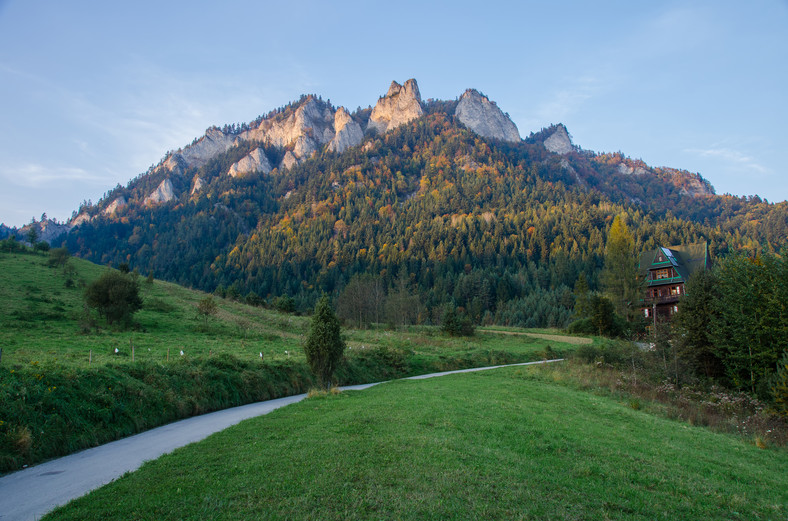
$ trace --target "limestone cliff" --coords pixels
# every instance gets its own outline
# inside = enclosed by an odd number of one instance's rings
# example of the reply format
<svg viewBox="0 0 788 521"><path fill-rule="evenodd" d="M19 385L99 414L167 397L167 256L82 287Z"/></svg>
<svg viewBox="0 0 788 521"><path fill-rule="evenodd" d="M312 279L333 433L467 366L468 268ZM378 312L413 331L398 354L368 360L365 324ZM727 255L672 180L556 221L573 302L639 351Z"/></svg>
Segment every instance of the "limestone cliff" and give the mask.
<svg viewBox="0 0 788 521"><path fill-rule="evenodd" d="M559 124L553 134L544 141L544 145L546 149L554 153L561 154L561 155L566 154L574 150L574 148L566 128L563 124Z"/></svg>
<svg viewBox="0 0 788 521"><path fill-rule="evenodd" d="M202 166L219 153L223 153L233 146L236 142L237 137L231 134L227 134L216 128L211 128L199 139L192 144L180 150L177 154L188 166L198 167ZM169 164L177 164L178 159L174 153L172 158L175 163L165 162L165 165Z"/></svg>
<svg viewBox="0 0 788 521"><path fill-rule="evenodd" d="M173 184L171 180L168 178L163 180L155 190L147 197L145 199L143 203L145 205L153 205L168 202L175 198Z"/></svg>
<svg viewBox="0 0 788 521"><path fill-rule="evenodd" d="M393 80L386 95L378 100L370 116L368 128L374 129L378 134L382 134L423 115L423 111L419 89L415 79L408 79L403 86Z"/></svg>
<svg viewBox="0 0 788 521"><path fill-rule="evenodd" d="M73 224L60 223L50 219L46 219L41 221L29 224L23 227L18 231L24 238L32 226L36 229L38 236L38 240L49 243L64 233L68 232L73 228Z"/></svg>
<svg viewBox="0 0 788 521"><path fill-rule="evenodd" d="M124 196L120 196L112 201L102 212L103 215L110 216L120 209L126 206L127 202Z"/></svg>
<svg viewBox="0 0 788 521"><path fill-rule="evenodd" d="M344 107L340 107L336 112L334 116L334 125L335 137L328 143L328 150L340 153L350 147L359 145L363 139L364 134L360 125L352 119L350 115Z"/></svg>
<svg viewBox="0 0 788 521"><path fill-rule="evenodd" d="M256 172L268 173L273 169L267 157L261 148L258 147L243 158L231 166L228 173L231 177L235 177L244 176Z"/></svg>
<svg viewBox="0 0 788 521"><path fill-rule="evenodd" d="M82 212L70 221L69 224L70 226L75 227L80 225L86 222L90 222L93 218L86 212Z"/></svg>
<svg viewBox="0 0 788 521"><path fill-rule="evenodd" d="M191 190L190 195L194 195L198 193L203 188L204 184L204 182L202 178L198 176L195 176L193 180L193 186Z"/></svg>
<svg viewBox="0 0 788 521"><path fill-rule="evenodd" d="M498 139L510 142L519 142L521 138L516 126L507 115L503 113L497 105L475 89L468 89L463 93L455 110L455 114L462 123L471 130L484 137Z"/></svg>
<svg viewBox="0 0 788 521"><path fill-rule="evenodd" d="M291 151L287 151L284 156L280 164L280 169L288 169L298 164L298 160Z"/></svg>
<svg viewBox="0 0 788 521"><path fill-rule="evenodd" d="M275 116L271 118L263 119L257 127L242 133L238 139L262 141L278 147L292 147L291 155L295 162L288 161L288 165L280 164L280 168L289 168L298 162L312 156L319 148L328 143L335 137L334 124L334 111L329 104L317 99L313 96L309 96L295 111L288 116L283 118Z"/></svg>

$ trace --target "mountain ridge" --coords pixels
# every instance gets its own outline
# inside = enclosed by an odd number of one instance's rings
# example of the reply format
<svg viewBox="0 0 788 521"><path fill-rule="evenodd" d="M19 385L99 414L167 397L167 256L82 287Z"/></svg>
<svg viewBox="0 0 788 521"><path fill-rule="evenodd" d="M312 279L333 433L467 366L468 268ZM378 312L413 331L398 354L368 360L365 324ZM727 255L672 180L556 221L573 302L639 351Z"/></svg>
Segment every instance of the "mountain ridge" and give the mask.
<svg viewBox="0 0 788 521"><path fill-rule="evenodd" d="M648 165L620 154L596 153L576 146L564 124L551 125L523 138L504 112L479 91L468 89L457 101L422 100L414 79L401 84L394 82L374 107L350 112L311 94L246 124L210 128L188 146L169 152L145 173L105 194L96 204L83 204L53 244L66 246L75 254L102 264L126 262L142 271L192 287L236 295L293 296L305 310L321 292L338 293L353 277L365 274L379 276L387 288L404 287L419 294L432 314L424 320L438 320L441 308L451 303L469 310L476 321L562 326L571 310L571 288L579 273L587 273L592 290L603 258L606 232L613 215L628 214L638 248L708 240L715 255L742 248L779 250L786 242L788 205L714 194L713 186L696 173ZM475 115L461 108L472 101Z"/></svg>

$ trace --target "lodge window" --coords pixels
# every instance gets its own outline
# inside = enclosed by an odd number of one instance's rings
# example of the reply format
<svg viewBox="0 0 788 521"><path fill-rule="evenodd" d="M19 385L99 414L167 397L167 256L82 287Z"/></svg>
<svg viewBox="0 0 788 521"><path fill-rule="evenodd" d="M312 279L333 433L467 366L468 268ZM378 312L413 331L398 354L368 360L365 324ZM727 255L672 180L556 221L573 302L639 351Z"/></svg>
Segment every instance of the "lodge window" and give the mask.
<svg viewBox="0 0 788 521"><path fill-rule="evenodd" d="M658 280L661 279L665 279L670 278L670 270L668 269L660 269L655 271L654 278Z"/></svg>
<svg viewBox="0 0 788 521"><path fill-rule="evenodd" d="M670 288L670 294L675 296L676 295L680 295L681 293L681 287L679 286L675 286Z"/></svg>
<svg viewBox="0 0 788 521"><path fill-rule="evenodd" d="M649 318L651 316L651 312L650 308L644 308L644 314L646 318Z"/></svg>

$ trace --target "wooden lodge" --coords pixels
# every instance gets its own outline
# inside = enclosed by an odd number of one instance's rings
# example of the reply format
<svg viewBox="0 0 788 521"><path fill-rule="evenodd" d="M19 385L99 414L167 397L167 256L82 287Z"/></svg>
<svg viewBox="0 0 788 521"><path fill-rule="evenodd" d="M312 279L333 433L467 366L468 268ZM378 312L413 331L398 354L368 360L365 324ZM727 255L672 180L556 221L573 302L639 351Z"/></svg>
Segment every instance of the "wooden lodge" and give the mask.
<svg viewBox="0 0 788 521"><path fill-rule="evenodd" d="M643 297L641 309L647 319L658 320L670 320L673 314L677 312L679 299L685 292L685 285L690 275L701 269L710 269L711 263L707 242L696 244L662 247L641 254L639 267L641 276L645 278L644 288L645 293Z"/></svg>

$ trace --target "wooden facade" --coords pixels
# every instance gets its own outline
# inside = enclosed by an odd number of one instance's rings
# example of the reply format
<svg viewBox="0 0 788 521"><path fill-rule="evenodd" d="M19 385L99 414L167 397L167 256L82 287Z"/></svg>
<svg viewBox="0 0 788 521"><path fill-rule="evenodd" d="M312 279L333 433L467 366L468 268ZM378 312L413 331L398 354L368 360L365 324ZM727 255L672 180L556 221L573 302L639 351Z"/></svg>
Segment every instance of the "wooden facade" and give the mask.
<svg viewBox="0 0 788 521"><path fill-rule="evenodd" d="M644 279L644 293L641 303L641 310L646 318L654 321L661 320L669 320L678 310L679 299L685 292L685 284L691 274L700 269L710 269L711 265L708 248L708 244L705 242L697 244L663 247L642 254L640 258L639 272Z"/></svg>

